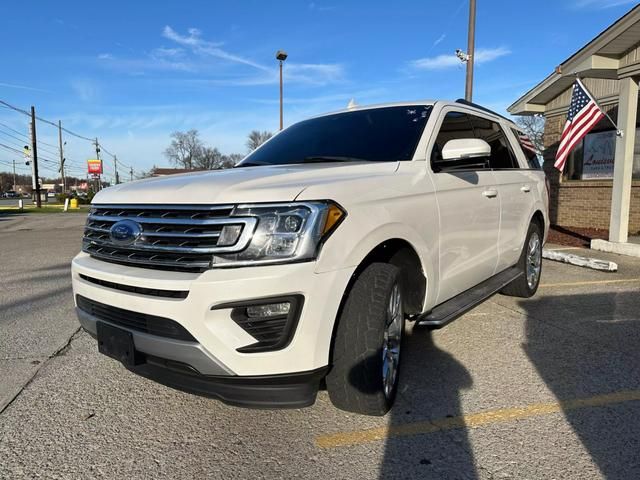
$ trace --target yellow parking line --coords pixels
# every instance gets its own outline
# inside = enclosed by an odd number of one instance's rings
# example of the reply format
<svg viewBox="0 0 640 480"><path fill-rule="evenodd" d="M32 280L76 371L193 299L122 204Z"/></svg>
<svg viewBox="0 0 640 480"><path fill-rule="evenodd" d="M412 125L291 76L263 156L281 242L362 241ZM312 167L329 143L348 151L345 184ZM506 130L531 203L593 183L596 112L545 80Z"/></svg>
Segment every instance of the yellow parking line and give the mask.
<svg viewBox="0 0 640 480"><path fill-rule="evenodd" d="M568 286L584 286L591 285L608 284L627 283L640 282L640 278L629 278L627 279L599 280L597 281L588 281L574 282L558 283L540 284L539 287L542 288L563 287Z"/></svg>
<svg viewBox="0 0 640 480"><path fill-rule="evenodd" d="M632 401L640 400L640 390L610 393L586 398L568 400L554 403L546 403L532 404L527 406L501 409L476 413L462 416L388 426L357 431L345 432L323 435L316 437L316 445L321 448L332 448L359 445L389 438L425 434L467 427L473 428L516 420L591 407L598 407Z"/></svg>

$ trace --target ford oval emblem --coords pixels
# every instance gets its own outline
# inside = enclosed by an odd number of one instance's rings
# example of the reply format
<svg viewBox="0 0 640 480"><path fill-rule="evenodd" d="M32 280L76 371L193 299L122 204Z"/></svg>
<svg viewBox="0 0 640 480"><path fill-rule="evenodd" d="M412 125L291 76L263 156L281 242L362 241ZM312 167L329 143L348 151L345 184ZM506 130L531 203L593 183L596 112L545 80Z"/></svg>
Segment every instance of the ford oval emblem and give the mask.
<svg viewBox="0 0 640 480"><path fill-rule="evenodd" d="M113 243L121 246L130 245L140 238L142 234L142 227L137 222L127 219L119 221L112 225L109 231L110 238Z"/></svg>

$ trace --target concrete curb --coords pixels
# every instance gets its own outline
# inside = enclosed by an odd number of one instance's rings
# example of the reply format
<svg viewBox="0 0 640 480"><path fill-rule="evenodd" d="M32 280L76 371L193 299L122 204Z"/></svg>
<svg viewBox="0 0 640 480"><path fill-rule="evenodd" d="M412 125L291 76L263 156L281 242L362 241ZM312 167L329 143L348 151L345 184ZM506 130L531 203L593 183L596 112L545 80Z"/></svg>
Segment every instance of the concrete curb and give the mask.
<svg viewBox="0 0 640 480"><path fill-rule="evenodd" d="M630 256L640 257L640 244L628 243L622 243L610 242L605 240L597 239L591 240L590 249L596 250Z"/></svg>
<svg viewBox="0 0 640 480"><path fill-rule="evenodd" d="M614 272L618 270L618 266L616 263L593 258L585 257L580 256L555 250L551 250L543 249L542 257L549 260L556 261L573 265L586 268L602 271Z"/></svg>

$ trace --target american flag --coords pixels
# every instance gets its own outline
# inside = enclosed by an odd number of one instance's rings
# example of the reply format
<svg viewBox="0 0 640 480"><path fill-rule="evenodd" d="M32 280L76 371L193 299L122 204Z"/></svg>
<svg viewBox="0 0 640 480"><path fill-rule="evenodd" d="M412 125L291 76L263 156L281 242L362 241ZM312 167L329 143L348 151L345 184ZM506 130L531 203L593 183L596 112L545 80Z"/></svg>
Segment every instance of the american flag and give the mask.
<svg viewBox="0 0 640 480"><path fill-rule="evenodd" d="M537 151L534 145L530 139L527 135L521 132L518 132L518 138L520 143L522 147L533 152L537 154Z"/></svg>
<svg viewBox="0 0 640 480"><path fill-rule="evenodd" d="M578 78L573 87L570 107L556 156L555 167L562 172L569 154L577 144L604 116L604 114L598 105Z"/></svg>

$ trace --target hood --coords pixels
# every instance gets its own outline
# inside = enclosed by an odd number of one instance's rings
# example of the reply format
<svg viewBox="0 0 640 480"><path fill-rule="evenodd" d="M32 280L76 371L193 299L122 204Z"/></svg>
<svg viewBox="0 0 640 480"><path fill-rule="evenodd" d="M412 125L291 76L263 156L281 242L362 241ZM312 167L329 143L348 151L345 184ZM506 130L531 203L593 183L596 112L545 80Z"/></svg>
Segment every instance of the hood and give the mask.
<svg viewBox="0 0 640 480"><path fill-rule="evenodd" d="M104 189L93 198L93 204L111 203L116 204L134 203L139 204L220 204L293 201L310 184L339 182L389 174L397 170L398 162L355 162L349 163L305 164L250 167L164 176L126 183Z"/></svg>

